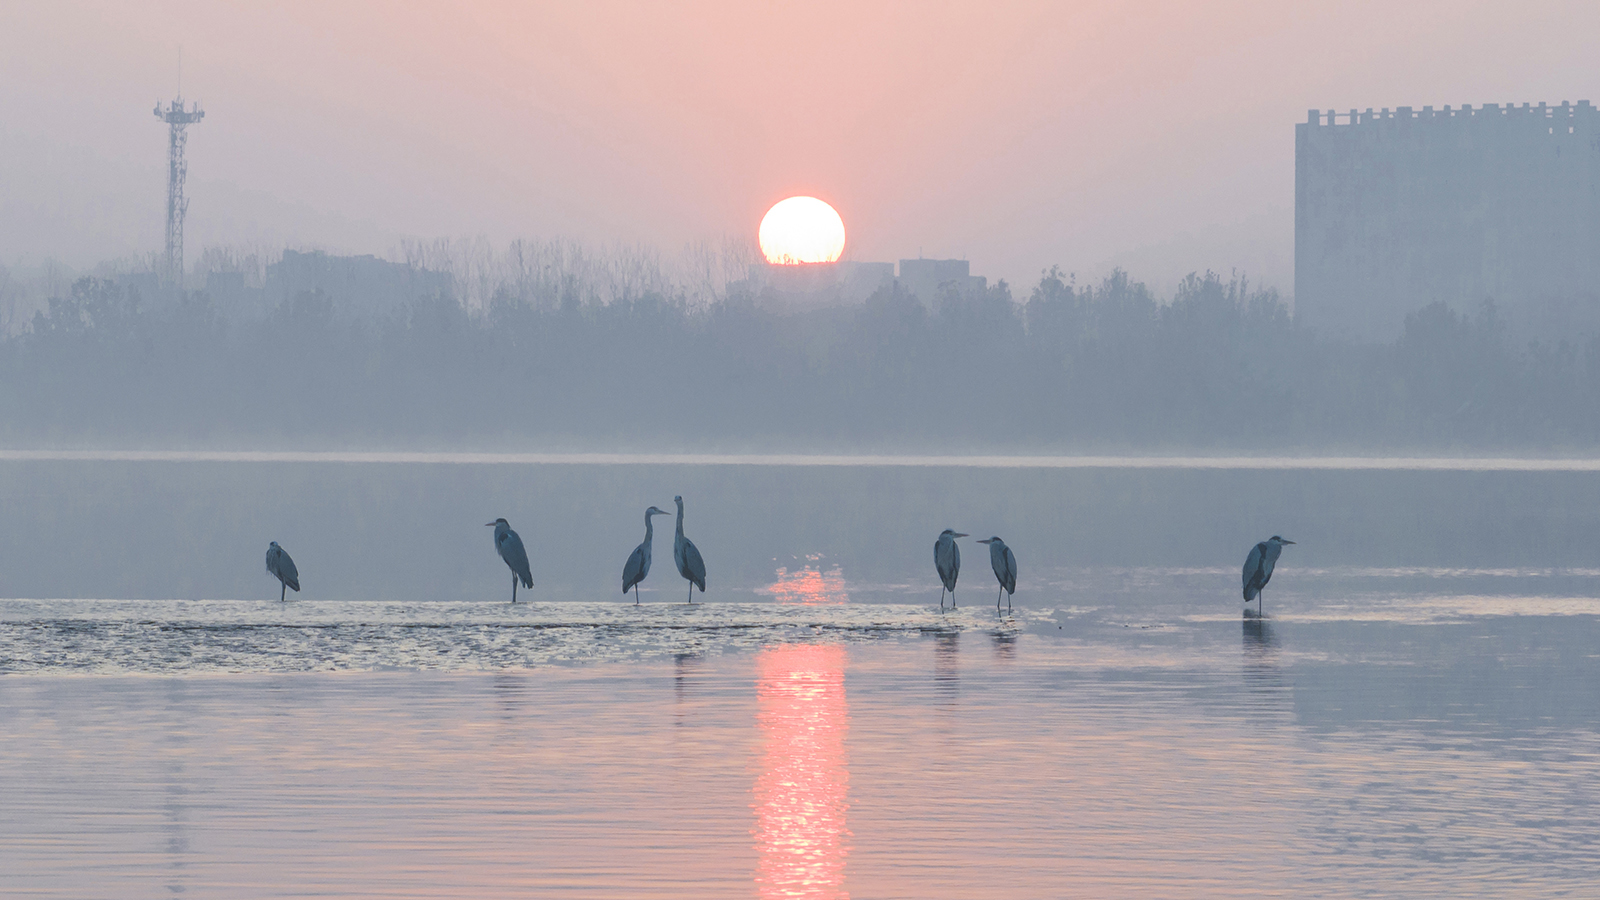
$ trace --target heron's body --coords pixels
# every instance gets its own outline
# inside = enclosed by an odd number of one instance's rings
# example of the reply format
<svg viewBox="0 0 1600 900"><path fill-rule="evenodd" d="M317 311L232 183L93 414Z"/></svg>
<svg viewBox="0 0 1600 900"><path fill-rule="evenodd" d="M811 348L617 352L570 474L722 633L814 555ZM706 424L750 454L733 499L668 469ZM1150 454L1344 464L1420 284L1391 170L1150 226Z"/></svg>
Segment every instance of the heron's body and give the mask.
<svg viewBox="0 0 1600 900"><path fill-rule="evenodd" d="M1007 600L1007 606L1010 607L1010 596L1014 594L1017 574L1017 564L1013 552L998 536L979 541L989 545L992 569ZM1000 594L997 592L997 609L999 608Z"/></svg>
<svg viewBox="0 0 1600 900"><path fill-rule="evenodd" d="M511 529L506 519L500 518L489 524L494 527L493 538L497 552L513 573L513 582L512 603L516 603L516 594L519 580L525 588L532 589L533 583L528 557L524 545L516 531Z"/></svg>
<svg viewBox="0 0 1600 900"><path fill-rule="evenodd" d="M276 542L272 541L265 557L267 571L281 581L280 594L280 601L286 600L286 589L292 589L299 593L300 589L297 569L291 557Z"/></svg>
<svg viewBox="0 0 1600 900"><path fill-rule="evenodd" d="M646 531L644 541L632 552L625 565L623 572L622 592L625 596L630 589L634 591L637 605L638 601L637 585L647 577L651 566L652 558L653 532L652 515L667 513L652 505L645 513Z"/></svg>
<svg viewBox="0 0 1600 900"><path fill-rule="evenodd" d="M692 541L685 536L683 531L684 505L682 497L678 496L674 498L677 506L676 530L674 541L674 560L680 575L690 582L688 597L691 603L694 588L698 586L704 595L706 580L706 569L700 553Z"/></svg>
<svg viewBox="0 0 1600 900"><path fill-rule="evenodd" d="M951 606L955 606L954 595L960 568L960 555L955 540L968 535L961 533L957 533L950 529L945 529L936 541L934 552L936 567L943 586L940 601L942 610L944 603L944 591L948 591L951 597Z"/></svg>
<svg viewBox="0 0 1600 900"><path fill-rule="evenodd" d="M1243 598L1246 603L1256 600L1270 580L1284 545L1296 543L1275 535L1269 539L1256 544L1249 553L1242 571Z"/></svg>

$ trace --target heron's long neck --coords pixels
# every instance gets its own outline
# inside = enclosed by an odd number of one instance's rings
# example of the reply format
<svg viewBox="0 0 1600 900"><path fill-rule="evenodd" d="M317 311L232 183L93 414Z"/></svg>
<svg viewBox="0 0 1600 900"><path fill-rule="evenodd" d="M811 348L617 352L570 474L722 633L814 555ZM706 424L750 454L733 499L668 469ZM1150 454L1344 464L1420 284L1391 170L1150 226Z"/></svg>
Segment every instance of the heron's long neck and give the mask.
<svg viewBox="0 0 1600 900"><path fill-rule="evenodd" d="M653 538L653 529L652 516L648 513L645 517L646 529L645 541L647 546Z"/></svg>
<svg viewBox="0 0 1600 900"><path fill-rule="evenodd" d="M676 521L676 535L680 538L683 534L683 508L681 504L678 507Z"/></svg>

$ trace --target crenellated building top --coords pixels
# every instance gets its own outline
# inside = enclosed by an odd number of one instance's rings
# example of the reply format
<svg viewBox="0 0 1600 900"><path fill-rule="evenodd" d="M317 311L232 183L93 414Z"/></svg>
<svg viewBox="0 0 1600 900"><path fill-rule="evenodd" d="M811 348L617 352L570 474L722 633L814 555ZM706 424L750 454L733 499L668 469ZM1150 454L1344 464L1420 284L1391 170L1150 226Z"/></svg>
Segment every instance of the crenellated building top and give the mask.
<svg viewBox="0 0 1600 900"><path fill-rule="evenodd" d="M1526 125L1540 124L1551 129L1552 134L1558 124L1571 128L1580 124L1591 124L1600 121L1600 111L1586 99L1575 104L1563 101L1560 105L1540 104L1484 104L1476 108L1468 104L1458 108L1425 106L1418 110L1412 107L1384 108L1376 111L1370 107L1364 110L1352 109L1348 111L1310 109L1306 125L1323 127L1374 126L1422 122L1433 123L1492 123Z"/></svg>

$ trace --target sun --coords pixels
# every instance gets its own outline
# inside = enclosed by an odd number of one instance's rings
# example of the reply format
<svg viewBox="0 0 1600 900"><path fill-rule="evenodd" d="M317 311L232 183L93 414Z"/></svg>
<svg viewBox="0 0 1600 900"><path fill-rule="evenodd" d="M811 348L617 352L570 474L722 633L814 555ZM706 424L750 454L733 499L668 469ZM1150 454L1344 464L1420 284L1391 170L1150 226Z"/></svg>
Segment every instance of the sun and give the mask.
<svg viewBox="0 0 1600 900"><path fill-rule="evenodd" d="M827 202L808 196L795 196L777 203L765 215L760 225L758 235L760 247L768 263L775 265L792 265L835 262L841 256L845 243L845 231L841 217Z"/></svg>

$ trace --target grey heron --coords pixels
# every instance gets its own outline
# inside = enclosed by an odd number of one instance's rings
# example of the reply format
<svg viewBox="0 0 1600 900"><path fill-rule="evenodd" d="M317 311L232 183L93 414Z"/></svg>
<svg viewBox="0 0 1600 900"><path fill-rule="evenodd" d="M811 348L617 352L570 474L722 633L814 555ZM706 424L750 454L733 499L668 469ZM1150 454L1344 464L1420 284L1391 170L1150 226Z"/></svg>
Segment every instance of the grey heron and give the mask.
<svg viewBox="0 0 1600 900"><path fill-rule="evenodd" d="M265 559L267 572L281 581L280 594L280 602L286 601L286 590L291 588L297 592L300 591L297 568L288 553L282 549L276 541L271 541Z"/></svg>
<svg viewBox="0 0 1600 900"><path fill-rule="evenodd" d="M692 541L685 536L683 531L684 505L681 495L674 498L677 508L676 531L674 541L674 560L680 575L689 581L688 602L692 603L693 590L697 585L704 595L706 574L705 566L700 553Z"/></svg>
<svg viewBox="0 0 1600 900"><path fill-rule="evenodd" d="M937 570L943 585L940 601L942 610L944 606L944 591L949 591L951 599L951 607L955 608L954 594L960 567L960 555L955 539L968 536L964 533L959 533L947 528L940 535L935 544L934 555Z"/></svg>
<svg viewBox="0 0 1600 900"><path fill-rule="evenodd" d="M1248 554L1242 573L1243 595L1244 601L1248 603L1258 598L1271 577L1284 545L1297 543L1275 535L1270 538L1255 545ZM1264 615L1264 598L1258 610L1258 615Z"/></svg>
<svg viewBox="0 0 1600 900"><path fill-rule="evenodd" d="M517 532L510 528L508 521L504 518L497 518L494 522L486 523L486 527L494 527L493 537L495 546L499 554L513 573L513 582L512 603L516 603L516 595L519 579L528 590L534 586L526 550Z"/></svg>
<svg viewBox="0 0 1600 900"><path fill-rule="evenodd" d="M1007 600L1007 609L1011 608L1010 596L1015 592L1017 572L1017 564L1014 554L1001 538L996 536L978 541L989 546L992 569ZM999 609L1000 593L997 593L997 610Z"/></svg>
<svg viewBox="0 0 1600 900"><path fill-rule="evenodd" d="M635 594L636 606L639 602L637 586L648 575L652 560L653 528L651 518L655 515L668 513L652 505L645 513L646 532L643 542L632 552L625 565L623 572L622 592L624 596L632 589Z"/></svg>

